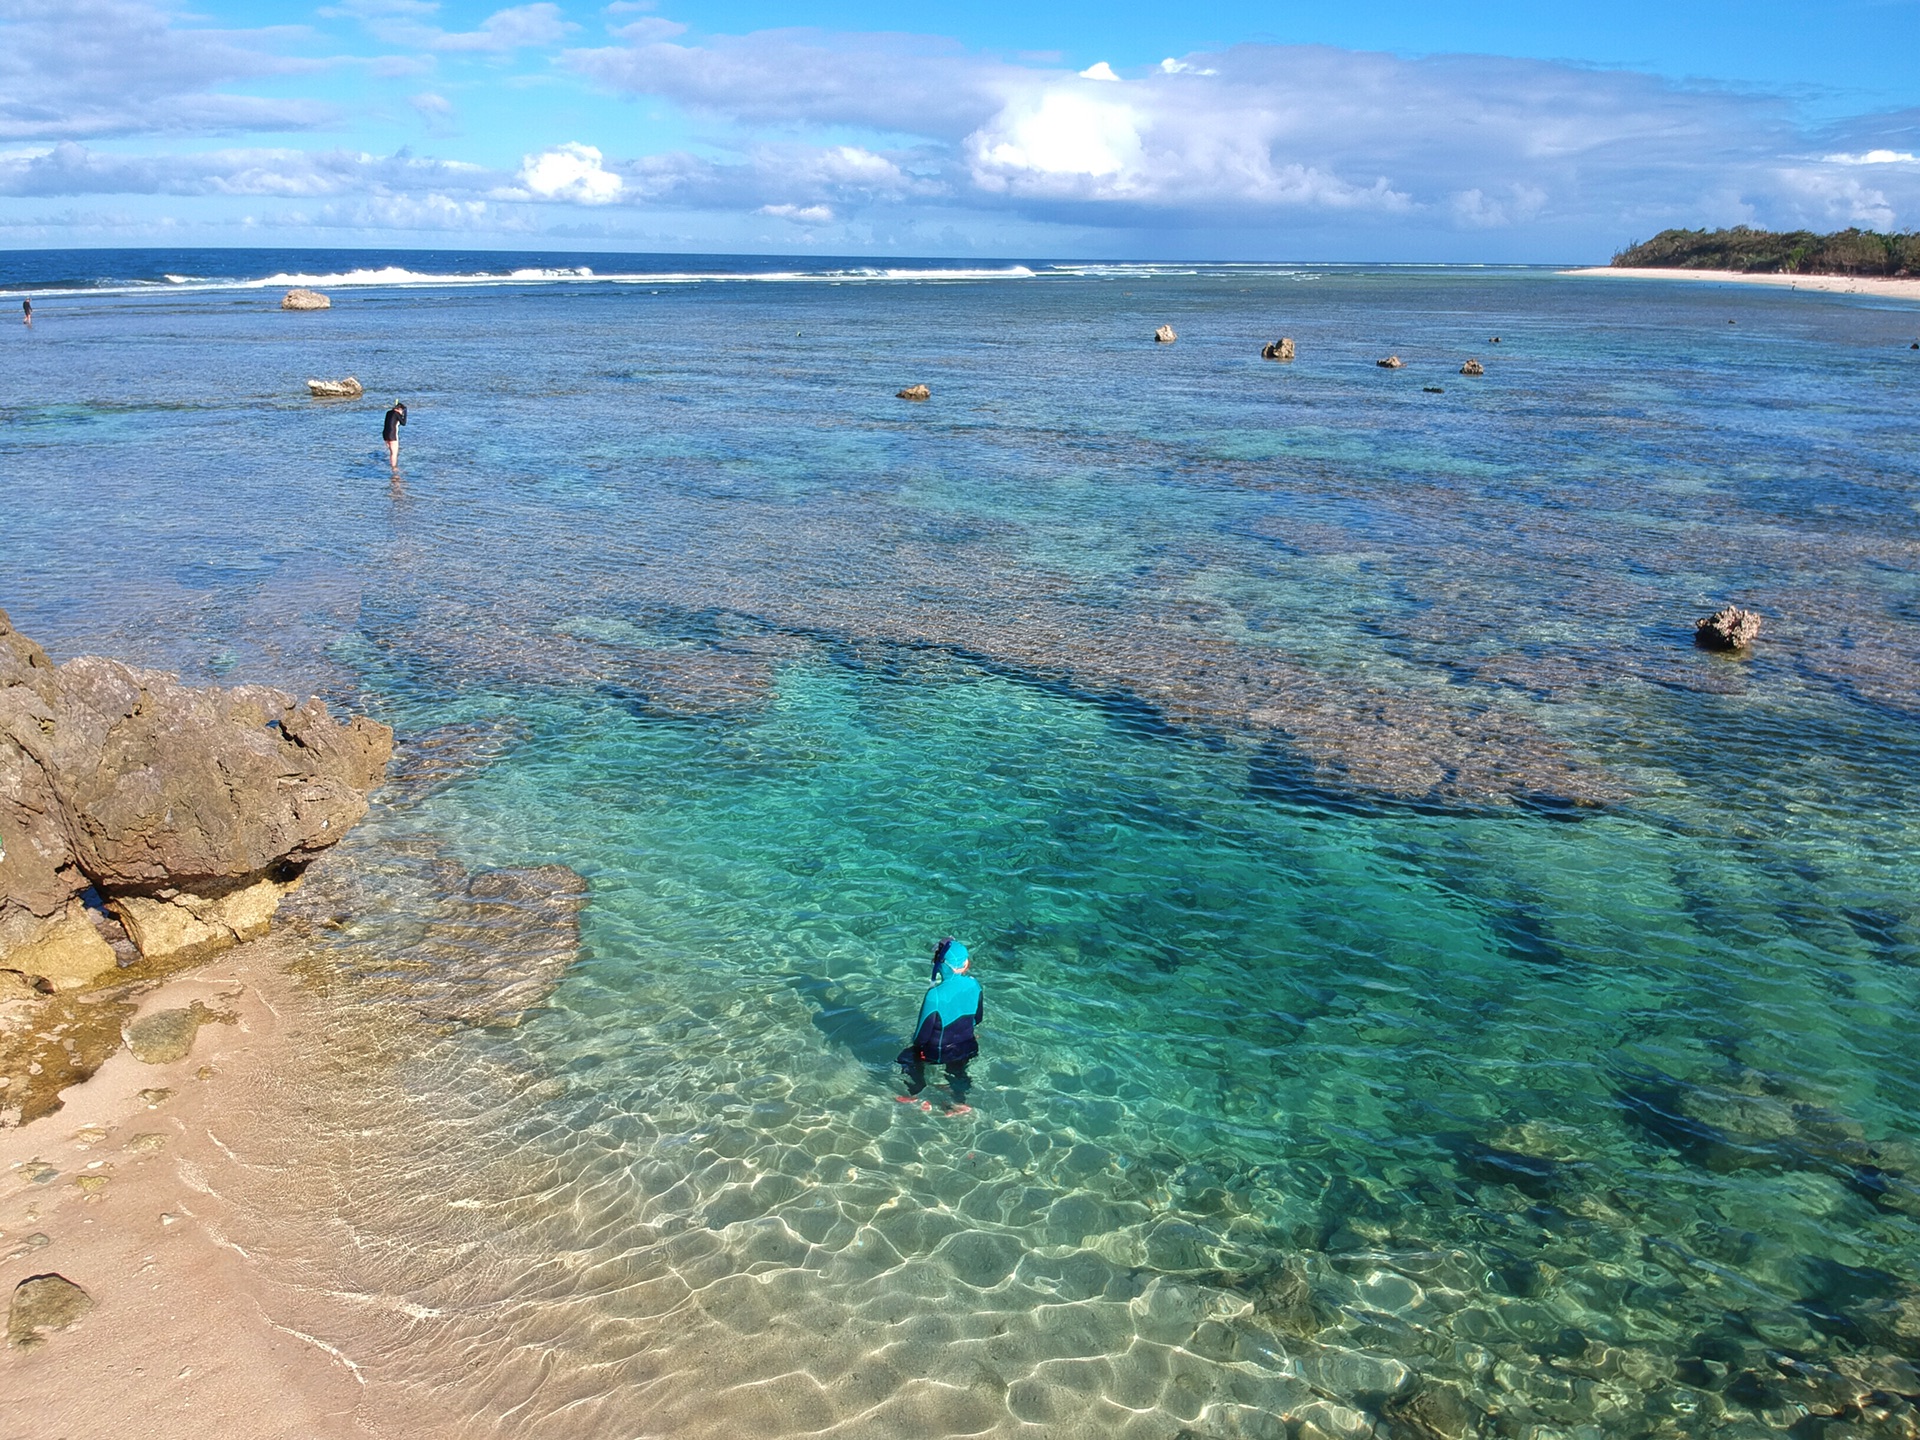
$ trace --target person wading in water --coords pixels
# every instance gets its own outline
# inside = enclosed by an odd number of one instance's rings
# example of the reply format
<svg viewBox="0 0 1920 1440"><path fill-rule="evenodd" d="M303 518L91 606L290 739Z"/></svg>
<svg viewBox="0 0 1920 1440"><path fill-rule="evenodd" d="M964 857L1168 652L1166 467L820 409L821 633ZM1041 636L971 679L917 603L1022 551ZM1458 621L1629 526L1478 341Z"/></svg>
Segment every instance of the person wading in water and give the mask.
<svg viewBox="0 0 1920 1440"><path fill-rule="evenodd" d="M969 1114L971 1107L965 1103L971 1084L966 1068L979 1051L975 1029L984 1019L983 986L967 972L971 960L965 945L949 937L938 942L932 958L932 983L925 995L911 1044L896 1057L905 1072L907 1094L895 1096L901 1103L918 1103L922 1110L932 1110L930 1102L918 1098L927 1083L925 1068L928 1063L944 1063L953 1100L947 1114Z"/></svg>
<svg viewBox="0 0 1920 1440"><path fill-rule="evenodd" d="M387 448L391 468L398 470L399 428L407 422L407 408L404 402L397 400L385 414L383 426L383 441Z"/></svg>

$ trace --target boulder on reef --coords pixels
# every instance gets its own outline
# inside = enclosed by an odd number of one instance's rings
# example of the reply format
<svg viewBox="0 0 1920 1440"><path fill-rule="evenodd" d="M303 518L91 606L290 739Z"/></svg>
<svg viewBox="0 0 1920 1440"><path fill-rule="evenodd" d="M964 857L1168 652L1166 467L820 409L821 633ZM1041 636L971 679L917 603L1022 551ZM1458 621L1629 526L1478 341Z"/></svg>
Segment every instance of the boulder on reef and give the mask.
<svg viewBox="0 0 1920 1440"><path fill-rule="evenodd" d="M1292 361L1295 357L1295 341L1290 337L1283 337L1262 347L1261 355L1263 359L1278 361Z"/></svg>
<svg viewBox="0 0 1920 1440"><path fill-rule="evenodd" d="M90 889L117 915L144 956L188 960L263 933L282 895L314 858L339 841L367 811L366 793L383 777L391 751L391 730L362 716L337 722L318 698L299 704L287 693L260 686L192 688L167 675L87 656L56 666L0 612L0 876L0 965L74 989L109 969L113 953L96 929L83 898Z"/></svg>
<svg viewBox="0 0 1920 1440"><path fill-rule="evenodd" d="M1476 358L1469 358L1461 367L1459 373L1464 376L1483 376L1485 372L1482 363Z"/></svg>
<svg viewBox="0 0 1920 1440"><path fill-rule="evenodd" d="M1375 361L1378 367L1391 369L1402 368L1403 362L1396 354Z"/></svg>
<svg viewBox="0 0 1920 1440"><path fill-rule="evenodd" d="M308 379L306 383L312 396L316 398L357 398L363 395L364 388L353 375L340 380Z"/></svg>
<svg viewBox="0 0 1920 1440"><path fill-rule="evenodd" d="M296 288L287 292L280 305L283 310L303 311L321 310L330 308L331 301L326 295L310 289Z"/></svg>
<svg viewBox="0 0 1920 1440"><path fill-rule="evenodd" d="M1174 328L1167 324L1161 324L1154 333L1154 340L1158 343L1172 343L1178 338Z"/></svg>
<svg viewBox="0 0 1920 1440"><path fill-rule="evenodd" d="M911 385L896 392L898 398L917 401L923 401L929 399L931 394L930 387L923 383Z"/></svg>
<svg viewBox="0 0 1920 1440"><path fill-rule="evenodd" d="M1762 618L1757 613L1732 606L1727 606L1695 622L1695 640L1700 647L1720 651L1731 651L1747 648L1762 630Z"/></svg>

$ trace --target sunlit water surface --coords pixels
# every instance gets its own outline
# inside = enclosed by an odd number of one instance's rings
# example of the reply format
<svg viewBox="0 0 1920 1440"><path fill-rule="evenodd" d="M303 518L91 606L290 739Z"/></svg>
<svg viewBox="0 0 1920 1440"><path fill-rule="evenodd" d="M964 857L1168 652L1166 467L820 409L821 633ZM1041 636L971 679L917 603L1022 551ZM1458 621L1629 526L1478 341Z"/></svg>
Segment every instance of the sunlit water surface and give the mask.
<svg viewBox="0 0 1920 1440"><path fill-rule="evenodd" d="M355 1357L386 1415L471 1436L1086 1434L1162 1436L1913 1434L1920 1354L1920 875L1920 534L1914 309L1759 290L1571 280L1540 272L1123 267L936 283L856 276L654 282L637 258L619 281L343 285L324 315L281 314L258 288L49 295L33 331L4 338L5 607L59 657L96 649L210 678L312 687L398 727L401 776L295 915L316 937L303 976L330 1041L294 1061L235 1178L245 1246L285 1280L293 1319ZM518 1028L453 1023L420 996L487 933L445 909L473 871L558 863L586 878L578 963ZM971 1117L898 1105L888 1073L941 933L969 941L988 995ZM1729 599L1768 616L1751 660L1696 652L1690 621ZM385 260L182 256L154 272L336 275ZM376 453L380 410L410 401L399 480ZM353 372L370 387L359 403L309 402L303 380ZM1281 333L1300 347L1291 366L1257 357Z"/></svg>

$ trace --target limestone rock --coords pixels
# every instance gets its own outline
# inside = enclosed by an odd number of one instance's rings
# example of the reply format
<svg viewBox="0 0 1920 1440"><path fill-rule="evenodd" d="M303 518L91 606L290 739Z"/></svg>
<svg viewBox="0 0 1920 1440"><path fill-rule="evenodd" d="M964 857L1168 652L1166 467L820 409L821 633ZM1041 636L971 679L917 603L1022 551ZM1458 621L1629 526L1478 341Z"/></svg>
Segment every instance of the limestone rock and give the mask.
<svg viewBox="0 0 1920 1440"><path fill-rule="evenodd" d="M1391 355L1376 361L1376 365L1382 368L1393 369L1402 368L1404 362L1396 355Z"/></svg>
<svg viewBox="0 0 1920 1440"><path fill-rule="evenodd" d="M305 311L329 309L331 302L327 296L311 289L295 288L286 293L281 303L282 310Z"/></svg>
<svg viewBox="0 0 1920 1440"><path fill-rule="evenodd" d="M1172 343L1178 338L1174 328L1167 324L1161 324L1154 333L1154 340L1158 343Z"/></svg>
<svg viewBox="0 0 1920 1440"><path fill-rule="evenodd" d="M1730 651L1748 648L1761 631L1763 619L1757 613L1731 606L1727 606L1695 622L1695 641L1703 648L1721 651Z"/></svg>
<svg viewBox="0 0 1920 1440"><path fill-rule="evenodd" d="M74 978L106 970L98 935L89 943L73 901L93 885L147 954L222 946L263 931L279 892L366 813L366 792L382 778L391 753L391 730L363 717L337 722L318 698L299 705L292 696L262 686L192 689L174 677L91 656L56 667L0 613L0 871L0 968L29 969L14 953L29 947L37 973Z"/></svg>
<svg viewBox="0 0 1920 1440"><path fill-rule="evenodd" d="M1263 359L1278 361L1292 361L1295 357L1295 341L1290 337L1283 337L1264 346L1261 353Z"/></svg>
<svg viewBox="0 0 1920 1440"><path fill-rule="evenodd" d="M123 1031L125 1040L136 1059L149 1064L166 1064L187 1058L201 1025L221 1018L197 1001L192 1006L156 1012L134 1022Z"/></svg>
<svg viewBox="0 0 1920 1440"><path fill-rule="evenodd" d="M316 398L358 398L364 394L364 389L360 382L352 375L339 380L308 379L306 383L312 396Z"/></svg>
<svg viewBox="0 0 1920 1440"><path fill-rule="evenodd" d="M87 916L83 905L75 901L57 918L49 922L37 937L6 951L7 965L13 970L48 981L56 989L82 989L100 976L117 970L117 957Z"/></svg>
<svg viewBox="0 0 1920 1440"><path fill-rule="evenodd" d="M207 896L183 892L164 892L156 896L124 895L110 903L143 956L185 962L267 934L287 885L264 877L223 894Z"/></svg>
<svg viewBox="0 0 1920 1440"><path fill-rule="evenodd" d="M1459 373L1464 376L1483 376L1485 372L1482 363L1476 358L1470 358L1461 365Z"/></svg>
<svg viewBox="0 0 1920 1440"><path fill-rule="evenodd" d="M897 391L897 397L908 400L923 401L929 399L931 394L930 387L924 383L918 383Z"/></svg>
<svg viewBox="0 0 1920 1440"><path fill-rule="evenodd" d="M9 1308L7 1334L9 1344L26 1347L41 1343L48 1334L69 1328L95 1307L95 1302L86 1290L55 1272L27 1277L15 1287Z"/></svg>

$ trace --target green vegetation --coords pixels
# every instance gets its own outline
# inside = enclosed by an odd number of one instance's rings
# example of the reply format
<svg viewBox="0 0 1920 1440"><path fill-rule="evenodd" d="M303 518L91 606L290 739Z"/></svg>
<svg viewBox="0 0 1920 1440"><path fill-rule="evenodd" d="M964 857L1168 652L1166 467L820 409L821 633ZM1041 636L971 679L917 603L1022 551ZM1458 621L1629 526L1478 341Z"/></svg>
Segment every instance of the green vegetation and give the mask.
<svg viewBox="0 0 1920 1440"><path fill-rule="evenodd" d="M1635 242L1612 258L1613 266L1711 269L1761 273L1824 274L1882 276L1920 275L1920 233L1886 234L1854 228L1822 236L1809 231L1771 232L1743 226L1717 230L1668 229L1645 242Z"/></svg>

